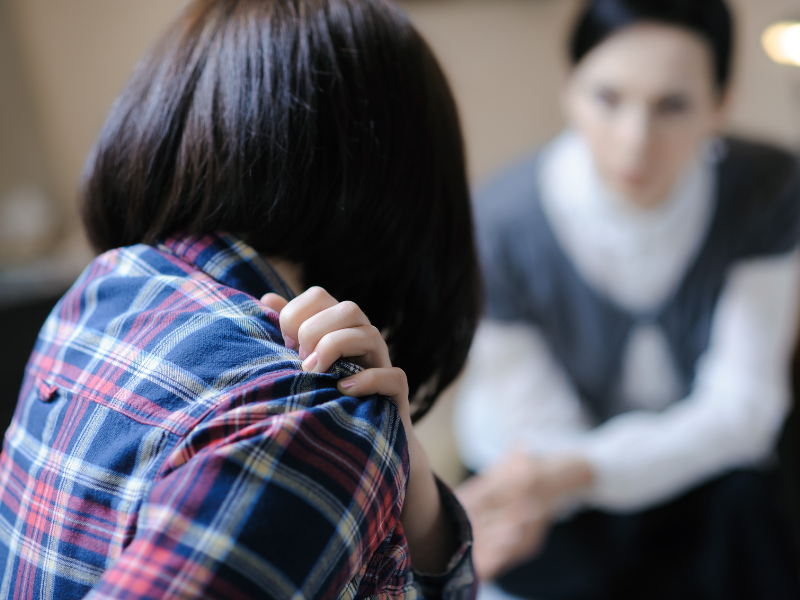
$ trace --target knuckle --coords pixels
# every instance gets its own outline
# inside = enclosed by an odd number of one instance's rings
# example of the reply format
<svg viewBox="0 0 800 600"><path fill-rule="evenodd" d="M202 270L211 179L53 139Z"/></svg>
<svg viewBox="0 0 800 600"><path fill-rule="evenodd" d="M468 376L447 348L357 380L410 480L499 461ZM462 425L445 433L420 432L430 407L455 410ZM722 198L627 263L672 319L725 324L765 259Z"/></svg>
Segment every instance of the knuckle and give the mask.
<svg viewBox="0 0 800 600"><path fill-rule="evenodd" d="M336 301L323 287L315 286L311 288L310 287L307 293L310 293L310 304L321 307L329 307L336 304Z"/></svg>
<svg viewBox="0 0 800 600"><path fill-rule="evenodd" d="M346 316L351 317L356 317L363 313L355 302L347 300L339 304L341 312Z"/></svg>
<svg viewBox="0 0 800 600"><path fill-rule="evenodd" d="M311 342L317 342L314 338L314 329L313 324L308 319L299 325L297 332L298 336L298 340L302 345L307 346Z"/></svg>
<svg viewBox="0 0 800 600"><path fill-rule="evenodd" d="M295 314L287 309L284 309L280 314L280 319L281 329L285 332L290 333L293 331L297 331L298 328L296 322Z"/></svg>
<svg viewBox="0 0 800 600"><path fill-rule="evenodd" d="M328 295L326 291L322 287L318 286L312 286L306 290L306 292L302 295L305 295L312 299L316 299L324 297Z"/></svg>
<svg viewBox="0 0 800 600"><path fill-rule="evenodd" d="M326 335L317 340L313 350L315 352L321 357L325 356L327 357L331 350L332 345L328 335ZM311 351L311 348L308 349Z"/></svg>
<svg viewBox="0 0 800 600"><path fill-rule="evenodd" d="M408 383L407 376L404 370L398 367L393 367L392 369L396 382L403 388L407 390L408 388Z"/></svg>
<svg viewBox="0 0 800 600"><path fill-rule="evenodd" d="M325 334L316 344L316 351L320 354L332 355L336 354L337 359L340 354L339 350L344 340L338 331Z"/></svg>
<svg viewBox="0 0 800 600"><path fill-rule="evenodd" d="M296 299L291 300L293 301L288 302L281 312L280 315L282 323L285 320L291 320L297 314L300 309L300 302Z"/></svg>
<svg viewBox="0 0 800 600"><path fill-rule="evenodd" d="M386 346L385 345L385 342L379 330L374 326L370 325L366 331L367 335L374 343Z"/></svg>

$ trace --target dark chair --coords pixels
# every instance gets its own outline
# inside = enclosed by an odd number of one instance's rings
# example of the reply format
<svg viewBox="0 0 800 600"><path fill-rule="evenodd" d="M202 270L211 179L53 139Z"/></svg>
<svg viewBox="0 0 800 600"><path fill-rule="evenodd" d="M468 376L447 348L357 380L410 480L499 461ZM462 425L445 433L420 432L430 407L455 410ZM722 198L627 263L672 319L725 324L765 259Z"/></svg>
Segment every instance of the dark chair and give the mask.
<svg viewBox="0 0 800 600"><path fill-rule="evenodd" d="M0 435L4 434L10 423L16 406L18 395L24 374L24 369L43 323L60 297L60 294L56 296L51 295L0 307L0 333L4 341L0 344Z"/></svg>
<svg viewBox="0 0 800 600"><path fill-rule="evenodd" d="M792 387L794 402L794 406L786 423L778 447L778 453L780 460L780 468L779 473L781 481L782 494L791 524L793 536L800 556L800 344L797 346L792 363Z"/></svg>

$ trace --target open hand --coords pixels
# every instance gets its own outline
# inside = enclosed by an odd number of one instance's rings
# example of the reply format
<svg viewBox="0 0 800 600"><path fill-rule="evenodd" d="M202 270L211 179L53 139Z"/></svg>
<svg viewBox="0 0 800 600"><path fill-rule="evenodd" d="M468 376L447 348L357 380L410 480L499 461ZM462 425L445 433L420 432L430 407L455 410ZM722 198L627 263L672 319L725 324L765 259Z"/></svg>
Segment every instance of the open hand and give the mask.
<svg viewBox="0 0 800 600"><path fill-rule="evenodd" d="M496 465L485 472L466 481L456 492L467 512L473 525L474 535L473 555L477 574L481 579L492 580L512 568L535 557L542 548L553 519L565 500L589 486L592 480L591 469L585 461L574 457L537 457L521 450L514 450Z"/></svg>

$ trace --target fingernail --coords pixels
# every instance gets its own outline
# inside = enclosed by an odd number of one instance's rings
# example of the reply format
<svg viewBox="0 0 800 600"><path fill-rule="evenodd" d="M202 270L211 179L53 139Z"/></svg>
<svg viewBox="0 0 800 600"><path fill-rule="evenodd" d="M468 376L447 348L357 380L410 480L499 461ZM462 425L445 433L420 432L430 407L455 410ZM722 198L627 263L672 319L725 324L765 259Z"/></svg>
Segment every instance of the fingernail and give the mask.
<svg viewBox="0 0 800 600"><path fill-rule="evenodd" d="M355 384L355 381L354 381L350 379L340 380L340 384L343 389L348 389L352 388Z"/></svg>
<svg viewBox="0 0 800 600"><path fill-rule="evenodd" d="M296 346L296 341L292 338L288 336L284 336L285 347L290 350L293 350Z"/></svg>
<svg viewBox="0 0 800 600"><path fill-rule="evenodd" d="M313 370L317 366L318 360L318 356L316 352L314 352L304 360L302 364L303 370L308 372Z"/></svg>

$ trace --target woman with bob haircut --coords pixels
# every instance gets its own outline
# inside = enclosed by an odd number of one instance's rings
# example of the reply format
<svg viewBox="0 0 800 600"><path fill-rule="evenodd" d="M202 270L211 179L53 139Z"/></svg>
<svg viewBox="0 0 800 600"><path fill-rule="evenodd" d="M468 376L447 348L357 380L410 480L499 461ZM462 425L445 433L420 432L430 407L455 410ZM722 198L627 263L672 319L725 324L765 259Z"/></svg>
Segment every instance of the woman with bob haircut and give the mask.
<svg viewBox="0 0 800 600"><path fill-rule="evenodd" d="M81 211L89 238L100 254L48 317L35 346L0 460L0 598L468 598L474 595L469 523L450 491L434 477L411 427L461 369L480 313L479 284L462 140L456 107L445 77L426 43L396 6L385 0L193 0L139 64L114 105L85 166Z"/></svg>
<svg viewBox="0 0 800 600"><path fill-rule="evenodd" d="M487 317L478 332L455 414L462 460L477 474L458 491L475 529L474 559L477 573L499 597L554 599L800 599L797 556L789 534L789 521L776 488L774 449L791 406L790 365L797 332L800 279L800 168L794 155L764 144L722 136L730 100L734 25L723 0L587 0L578 14L568 48L572 66L562 97L569 128L483 188L475 198L477 240L485 278Z"/></svg>

